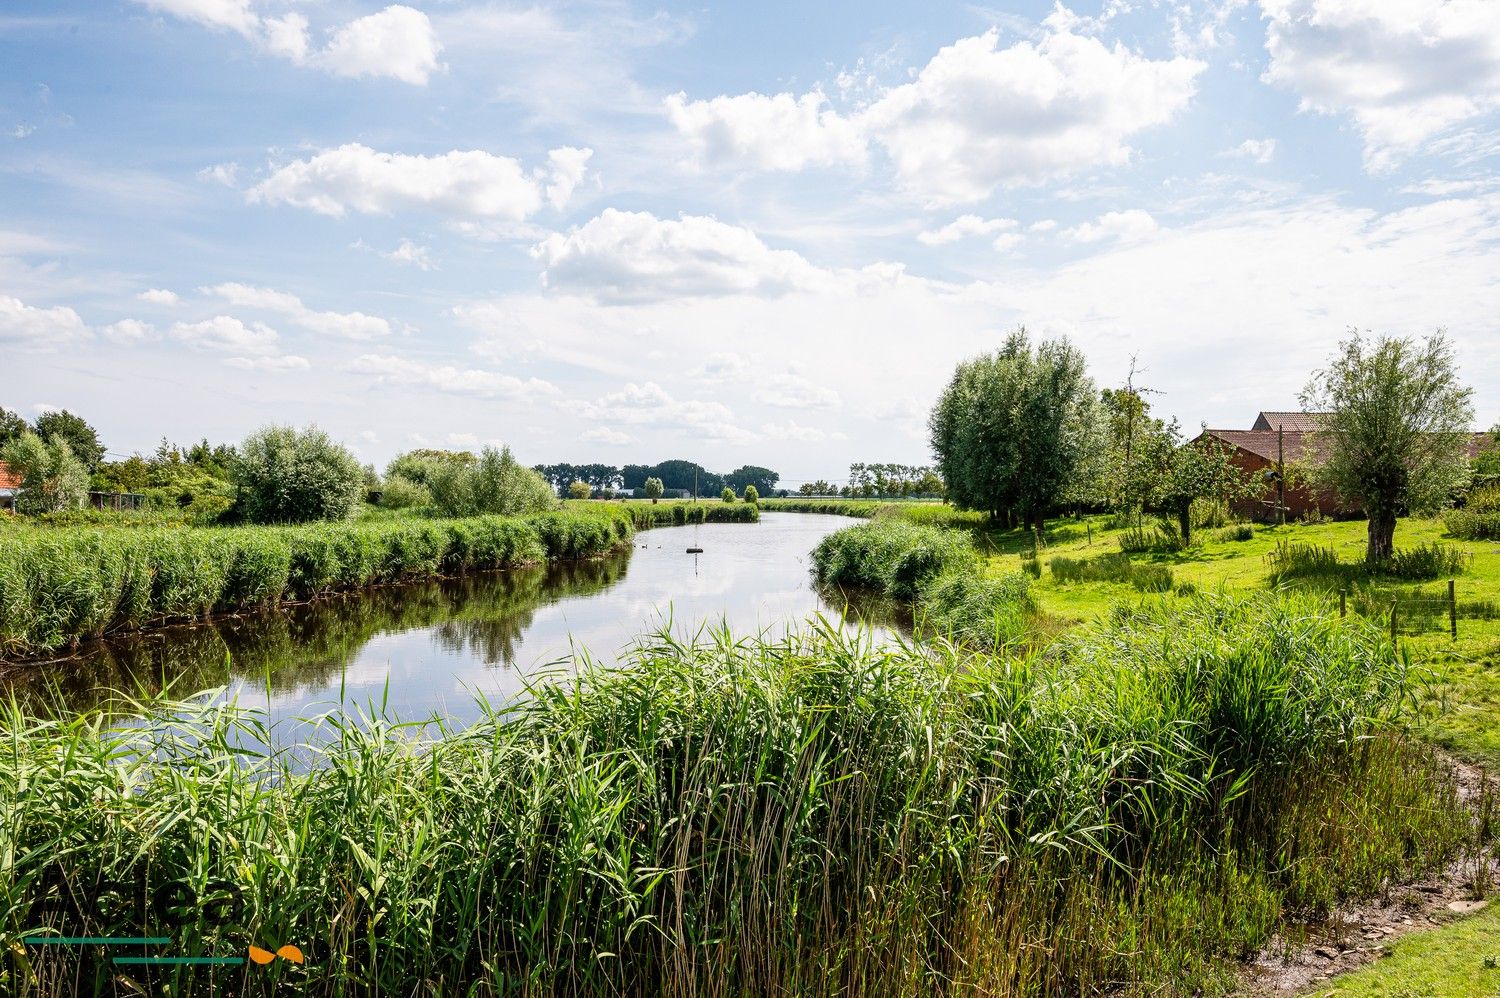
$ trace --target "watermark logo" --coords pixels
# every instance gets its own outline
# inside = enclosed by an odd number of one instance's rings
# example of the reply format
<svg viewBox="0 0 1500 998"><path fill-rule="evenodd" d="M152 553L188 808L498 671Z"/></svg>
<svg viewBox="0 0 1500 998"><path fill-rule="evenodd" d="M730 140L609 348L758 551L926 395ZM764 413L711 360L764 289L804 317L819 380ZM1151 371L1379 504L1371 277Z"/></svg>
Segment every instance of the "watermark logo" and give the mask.
<svg viewBox="0 0 1500 998"><path fill-rule="evenodd" d="M304 961L303 953L298 947L292 944L287 944L280 947L274 952L269 951L253 945L249 947L249 959L255 963L262 965L268 964L279 958L301 965Z"/></svg>
<svg viewBox="0 0 1500 998"><path fill-rule="evenodd" d="M237 886L222 880L210 880L198 890L180 879L166 882L149 891L141 875L134 882L98 881L85 890L75 890L65 873L54 867L40 880L40 904L35 912L44 924L53 923L85 931L76 935L56 926L48 934L34 933L23 940L28 947L146 947L169 946L175 942L171 936L158 934L124 935L89 934L88 929L108 925L154 925L179 927L194 923L221 930L237 924L243 909L243 898ZM244 965L247 956L235 953L222 955L110 955L115 965ZM280 959L303 966L306 957L298 946L286 943L273 952L252 944L248 947L248 961L264 966Z"/></svg>

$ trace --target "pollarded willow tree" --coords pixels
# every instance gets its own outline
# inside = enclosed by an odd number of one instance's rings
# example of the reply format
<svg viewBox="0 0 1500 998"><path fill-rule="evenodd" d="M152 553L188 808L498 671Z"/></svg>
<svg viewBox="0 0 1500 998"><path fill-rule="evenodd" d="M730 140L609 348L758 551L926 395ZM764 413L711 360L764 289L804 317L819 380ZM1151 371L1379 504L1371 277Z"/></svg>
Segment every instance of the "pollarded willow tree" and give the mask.
<svg viewBox="0 0 1500 998"><path fill-rule="evenodd" d="M1460 381L1453 353L1443 329L1424 340L1384 336L1369 341L1356 333L1342 343L1330 366L1314 375L1300 397L1305 408L1326 413L1322 430L1314 436L1324 459L1317 477L1347 501L1360 504L1368 516L1367 560L1376 563L1392 556L1397 515L1434 513L1465 483L1469 473L1467 451L1473 417L1472 390Z"/></svg>
<svg viewBox="0 0 1500 998"><path fill-rule="evenodd" d="M998 352L961 363L930 416L931 443L951 501L960 508L986 511L997 522L1028 525L1041 534L1046 515L1064 499L1099 446L1099 395L1087 374L1084 356L1065 339L1045 341L1034 349L1024 327L1011 334Z"/></svg>

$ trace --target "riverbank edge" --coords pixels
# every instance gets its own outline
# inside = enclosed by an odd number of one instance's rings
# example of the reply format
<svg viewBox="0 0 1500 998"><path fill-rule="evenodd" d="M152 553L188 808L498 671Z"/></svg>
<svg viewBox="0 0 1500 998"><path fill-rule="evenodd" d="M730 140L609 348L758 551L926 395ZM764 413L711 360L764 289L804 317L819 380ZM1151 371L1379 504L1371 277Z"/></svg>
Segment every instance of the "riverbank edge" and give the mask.
<svg viewBox="0 0 1500 998"><path fill-rule="evenodd" d="M212 528L41 527L0 535L0 668L29 665L76 651L85 642L267 609L280 610L382 586L601 557L629 545L638 530L707 522L758 522L756 506L674 503L608 506L569 504L558 510L523 515L436 519L409 517L296 526Z"/></svg>

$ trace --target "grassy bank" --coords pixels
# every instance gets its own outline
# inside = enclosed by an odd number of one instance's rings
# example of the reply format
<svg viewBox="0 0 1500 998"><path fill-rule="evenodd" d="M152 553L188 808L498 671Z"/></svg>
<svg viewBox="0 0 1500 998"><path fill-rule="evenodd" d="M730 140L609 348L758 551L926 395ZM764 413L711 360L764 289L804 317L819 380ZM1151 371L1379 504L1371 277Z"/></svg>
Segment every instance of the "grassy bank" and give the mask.
<svg viewBox="0 0 1500 998"><path fill-rule="evenodd" d="M0 655L38 654L110 632L130 630L172 621L314 598L325 594L417 578L600 555L628 541L634 531L632 514L603 506L522 516L434 520L410 517L286 527L123 529L75 527L35 528L9 532L0 541Z"/></svg>
<svg viewBox="0 0 1500 998"><path fill-rule="evenodd" d="M577 684L546 686L504 715L428 745L391 723L344 727L313 773L233 757L234 710L157 705L164 719L124 730L89 715L49 723L12 713L0 723L0 926L9 955L0 989L20 996L133 991L103 951L19 946L42 923L99 936L161 931L160 920L134 901L176 880L190 896L238 889L244 909L189 903L174 907L173 953L219 953L296 943L308 965L139 968L139 988L173 993L442 994L943 994L1220 993L1231 976L1223 960L1259 946L1279 924L1439 862L1473 838L1468 819L1428 754L1398 733L1410 689L1404 665L1372 626L1327 618L1306 600L1203 598L1122 613L1068 637L1044 659L1006 659L944 647L874 649L830 628L780 640L647 641L624 670L585 669ZM79 892L81 912L59 894L54 916L39 915L44 882ZM100 879L144 886L92 913Z"/></svg>
<svg viewBox="0 0 1500 998"><path fill-rule="evenodd" d="M558 511L515 517L433 518L401 512L377 512L358 520L302 526L198 528L125 518L111 525L11 524L0 535L0 659L42 654L90 638L218 613L247 610L394 582L598 556L628 542L635 529L708 522L755 522L760 514L754 505L714 503L636 503L570 502Z"/></svg>
<svg viewBox="0 0 1500 998"><path fill-rule="evenodd" d="M959 510L940 502L861 499L819 499L775 498L760 500L760 506L767 511L816 513L875 519L898 519L925 525L973 528L984 527L988 519L981 513Z"/></svg>

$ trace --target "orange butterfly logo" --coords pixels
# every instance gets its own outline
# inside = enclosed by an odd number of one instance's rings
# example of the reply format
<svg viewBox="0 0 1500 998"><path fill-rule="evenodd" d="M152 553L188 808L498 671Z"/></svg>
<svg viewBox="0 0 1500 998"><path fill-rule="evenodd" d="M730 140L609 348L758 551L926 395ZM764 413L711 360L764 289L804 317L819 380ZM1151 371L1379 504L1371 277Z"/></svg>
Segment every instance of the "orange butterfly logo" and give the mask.
<svg viewBox="0 0 1500 998"><path fill-rule="evenodd" d="M305 961L302 951L296 946L291 944L286 944L277 949L274 953L253 945L249 946L249 958L256 964L265 965L270 963L278 957L300 965Z"/></svg>

